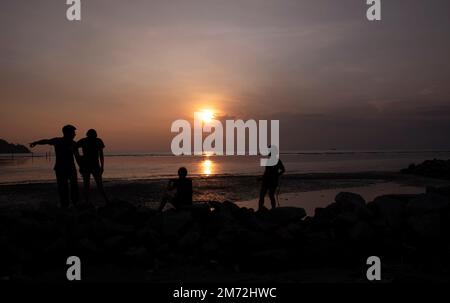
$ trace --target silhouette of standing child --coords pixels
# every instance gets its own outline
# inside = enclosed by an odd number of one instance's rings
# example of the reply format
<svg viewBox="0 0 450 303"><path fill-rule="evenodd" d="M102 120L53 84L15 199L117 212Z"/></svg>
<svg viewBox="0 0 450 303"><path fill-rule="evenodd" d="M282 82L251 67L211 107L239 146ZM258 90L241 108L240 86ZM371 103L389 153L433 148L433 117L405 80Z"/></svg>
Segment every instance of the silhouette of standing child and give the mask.
<svg viewBox="0 0 450 303"><path fill-rule="evenodd" d="M80 172L83 176L84 192L84 197L86 202L89 202L90 176L92 175L96 183L98 190L104 199L108 204L108 200L104 190L103 184L102 175L104 171L104 155L103 150L105 146L102 140L97 137L97 133L95 129L91 129L86 132L86 137L82 139L77 142L77 148L81 148L83 154L81 158Z"/></svg>
<svg viewBox="0 0 450 303"><path fill-rule="evenodd" d="M67 125L62 128L63 136L50 139L44 139L30 143L30 147L33 148L37 145L50 145L54 146L56 159L54 168L56 177L59 196L61 207L68 208L70 199L74 205L78 202L78 198L79 196L78 191L77 172L73 156L80 166L80 156L74 140L76 136L76 128L72 125ZM70 185L70 192L69 189L69 183Z"/></svg>
<svg viewBox="0 0 450 303"><path fill-rule="evenodd" d="M279 179L281 175L285 173L285 168L281 160L278 160L277 164L272 166L266 166L262 179L262 183L261 188L259 200L259 210L264 209L264 198L268 190L272 209L276 207L276 203L275 194L277 188L279 184Z"/></svg>
<svg viewBox="0 0 450 303"><path fill-rule="evenodd" d="M162 211L167 203L169 202L177 209L192 205L192 195L193 191L192 186L192 180L186 177L188 173L186 167L181 167L178 171L179 178L170 180L167 188L168 192L164 195L158 211ZM172 194L169 193L172 192Z"/></svg>

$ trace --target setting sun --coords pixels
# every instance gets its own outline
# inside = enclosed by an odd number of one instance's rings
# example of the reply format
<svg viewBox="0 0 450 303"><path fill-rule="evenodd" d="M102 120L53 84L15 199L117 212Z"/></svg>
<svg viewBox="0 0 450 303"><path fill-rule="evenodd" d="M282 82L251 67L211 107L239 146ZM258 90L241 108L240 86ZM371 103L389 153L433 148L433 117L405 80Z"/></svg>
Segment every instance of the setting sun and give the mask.
<svg viewBox="0 0 450 303"><path fill-rule="evenodd" d="M200 114L201 116L202 121L206 123L211 121L214 117L214 115L213 111L209 110L202 110Z"/></svg>

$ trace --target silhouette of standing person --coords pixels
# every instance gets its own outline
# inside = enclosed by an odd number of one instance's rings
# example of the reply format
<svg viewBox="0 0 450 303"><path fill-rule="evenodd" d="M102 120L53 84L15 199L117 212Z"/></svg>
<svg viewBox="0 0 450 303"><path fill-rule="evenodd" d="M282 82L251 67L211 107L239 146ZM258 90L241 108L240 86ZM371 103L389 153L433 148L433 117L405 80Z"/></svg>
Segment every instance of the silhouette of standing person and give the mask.
<svg viewBox="0 0 450 303"><path fill-rule="evenodd" d="M165 205L170 201L176 209L179 209L193 204L192 197L193 192L192 185L192 180L187 177L188 172L185 167L181 167L178 171L179 178L170 180L168 186L168 191L175 191L174 195L167 194L164 196L159 208L159 211L162 211Z"/></svg>
<svg viewBox="0 0 450 303"><path fill-rule="evenodd" d="M77 143L77 148L81 148L83 154L81 158L80 172L83 177L84 198L87 203L89 202L90 176L92 175L96 183L98 190L104 199L108 204L108 200L104 190L103 184L102 175L104 171L104 155L103 150L105 146L102 139L98 138L96 130L91 129L86 132L86 137L81 139Z"/></svg>
<svg viewBox="0 0 450 303"><path fill-rule="evenodd" d="M259 211L266 207L264 207L264 199L267 192L269 192L269 196L271 203L272 209L276 207L276 203L275 194L277 188L279 184L279 177L285 173L285 168L281 160L279 158L277 164L270 166L266 166L262 179L262 183L261 188L259 200Z"/></svg>
<svg viewBox="0 0 450 303"><path fill-rule="evenodd" d="M54 168L56 176L57 184L61 207L66 208L69 206L70 199L74 205L78 202L78 198L79 196L78 191L77 172L74 160L74 155L78 164L80 164L80 156L76 147L76 143L74 139L76 135L76 128L72 125L67 125L62 128L63 136L50 139L44 139L30 143L31 149L37 145L50 145L54 146L56 159ZM69 193L69 183L70 185L70 196Z"/></svg>

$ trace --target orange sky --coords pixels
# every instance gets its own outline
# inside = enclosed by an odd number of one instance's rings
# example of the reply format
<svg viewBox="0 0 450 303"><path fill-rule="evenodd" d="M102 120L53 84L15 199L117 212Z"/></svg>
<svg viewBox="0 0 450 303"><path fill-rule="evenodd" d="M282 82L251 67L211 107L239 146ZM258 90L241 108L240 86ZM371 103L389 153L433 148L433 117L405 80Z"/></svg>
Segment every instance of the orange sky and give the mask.
<svg viewBox="0 0 450 303"><path fill-rule="evenodd" d="M58 136L63 125L69 123L77 125L80 138L88 128L96 128L111 152L169 151L171 138L170 125L175 119L192 117L194 111L204 108L212 108L224 116L255 119L268 118L280 120L282 142L287 149L443 148L450 147L446 135L450 129L450 63L447 56L450 51L449 1L409 1L407 6L389 2L383 5L385 14L382 22L375 24L365 21L365 4L355 5L355 1L252 1L208 1L204 0L172 1L85 1L82 8L82 20L79 24L65 21L65 1L30 1L18 0L4 3L0 12L0 102L0 137L15 143L23 143L42 138Z"/></svg>

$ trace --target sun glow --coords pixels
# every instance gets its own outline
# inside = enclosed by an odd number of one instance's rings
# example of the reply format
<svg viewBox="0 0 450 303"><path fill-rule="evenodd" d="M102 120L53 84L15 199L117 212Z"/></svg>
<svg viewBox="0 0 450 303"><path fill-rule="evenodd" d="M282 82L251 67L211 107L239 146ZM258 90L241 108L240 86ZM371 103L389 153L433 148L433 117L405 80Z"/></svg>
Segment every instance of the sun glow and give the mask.
<svg viewBox="0 0 450 303"><path fill-rule="evenodd" d="M214 112L211 110L203 110L200 112L200 116L202 120L202 122L207 123L214 119Z"/></svg>

